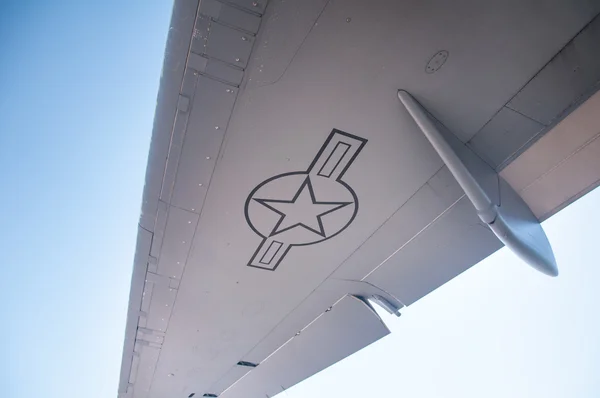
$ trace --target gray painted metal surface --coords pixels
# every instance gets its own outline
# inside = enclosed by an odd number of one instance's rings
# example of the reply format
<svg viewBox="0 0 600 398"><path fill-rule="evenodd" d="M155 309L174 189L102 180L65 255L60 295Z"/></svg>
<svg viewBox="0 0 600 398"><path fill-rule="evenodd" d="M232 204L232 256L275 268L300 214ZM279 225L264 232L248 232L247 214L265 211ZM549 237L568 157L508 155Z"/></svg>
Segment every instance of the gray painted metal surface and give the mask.
<svg viewBox="0 0 600 398"><path fill-rule="evenodd" d="M262 398L277 380L290 386L388 333L373 312L351 296L379 295L397 309L413 303L501 247L501 243L480 220L458 184L407 113L399 110L396 88L405 87L464 143L470 140L598 13L598 2L558 0L541 4L535 1L476 1L449 5L446 1L400 2L390 0L333 2L325 0L288 1L266 0L197 1L176 0L159 94L145 189L119 392L122 397L188 397L224 391L227 397L253 396L240 392L244 384ZM275 270L247 266L265 238L290 249L277 254L279 263ZM319 347L320 355L309 359L307 347ZM447 51L444 61L429 62L441 51ZM352 333L341 334L340 326L353 325ZM259 364L254 368L237 365L241 361ZM494 143L493 131L486 139Z"/></svg>
<svg viewBox="0 0 600 398"><path fill-rule="evenodd" d="M544 220L600 185L600 106L600 91L596 93L586 101L510 164L502 170L501 175L528 204L538 219Z"/></svg>
<svg viewBox="0 0 600 398"><path fill-rule="evenodd" d="M495 169L503 169L507 164L535 142L590 96L598 90L600 81L600 54L592 49L600 42L600 17L597 16L588 24L526 84L469 142L470 146Z"/></svg>
<svg viewBox="0 0 600 398"><path fill-rule="evenodd" d="M514 155L522 149L530 140L541 132L546 126L517 112L505 107L504 107L469 141L469 145L476 153L485 158L492 167L496 168L504 163L509 157Z"/></svg>
<svg viewBox="0 0 600 398"><path fill-rule="evenodd" d="M588 51L599 43L600 37L600 18L596 18L560 52L506 105L510 108L546 125L552 124L555 119L564 116L563 112L571 105L590 92L600 81L600 54L596 51Z"/></svg>

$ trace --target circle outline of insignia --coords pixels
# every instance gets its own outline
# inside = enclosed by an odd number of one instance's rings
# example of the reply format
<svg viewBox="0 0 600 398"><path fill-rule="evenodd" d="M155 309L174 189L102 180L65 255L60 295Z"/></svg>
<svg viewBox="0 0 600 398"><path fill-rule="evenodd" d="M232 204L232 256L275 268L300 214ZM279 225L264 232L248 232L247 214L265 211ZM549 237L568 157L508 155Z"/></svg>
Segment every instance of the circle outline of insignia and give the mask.
<svg viewBox="0 0 600 398"><path fill-rule="evenodd" d="M246 220L251 229L258 235L264 239L269 238L261 233L253 224L249 216L248 211L249 206L256 192L265 185L277 179L288 176L295 175L302 175L309 176L309 173L305 171L298 171L294 172L289 172L280 174L269 178L261 183L252 190L245 201L244 212ZM338 235L348 227L354 220L358 212L359 206L358 198L355 192L348 184L341 180L336 181L343 185L351 194L353 198L354 211L348 222L343 227L333 234L317 241L305 243L293 244L289 244L292 246L307 246L323 242Z"/></svg>

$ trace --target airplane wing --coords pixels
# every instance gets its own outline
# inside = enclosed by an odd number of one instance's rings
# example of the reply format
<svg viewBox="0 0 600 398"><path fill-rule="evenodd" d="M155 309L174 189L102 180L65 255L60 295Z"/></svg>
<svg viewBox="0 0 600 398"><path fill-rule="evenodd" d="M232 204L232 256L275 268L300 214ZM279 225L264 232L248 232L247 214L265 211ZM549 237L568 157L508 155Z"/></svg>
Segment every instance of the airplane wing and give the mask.
<svg viewBox="0 0 600 398"><path fill-rule="evenodd" d="M390 333L373 308L376 304L395 314L506 245L539 270L555 275L550 248L538 223L596 185L600 178L596 123L577 123L582 118L593 118L600 103L594 95L600 78L600 57L595 47L600 40L600 2L580 0L532 1L432 1L233 0L176 0L169 32L152 136L133 272L119 389L121 398L271 397Z"/></svg>

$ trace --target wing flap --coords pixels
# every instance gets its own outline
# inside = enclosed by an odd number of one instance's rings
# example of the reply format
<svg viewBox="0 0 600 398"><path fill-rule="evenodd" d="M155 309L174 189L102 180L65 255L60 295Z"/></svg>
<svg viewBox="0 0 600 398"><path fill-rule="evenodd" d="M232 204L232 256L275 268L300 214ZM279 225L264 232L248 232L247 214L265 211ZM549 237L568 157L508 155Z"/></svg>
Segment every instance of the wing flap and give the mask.
<svg viewBox="0 0 600 398"><path fill-rule="evenodd" d="M297 332L305 327L321 314L327 310L327 308L344 296L345 292L341 294L337 291L315 291L309 295L306 299L287 316L258 344L246 355L242 359L253 363L260 363L280 347L293 336Z"/></svg>
<svg viewBox="0 0 600 398"><path fill-rule="evenodd" d="M333 364L389 334L388 329L370 305L360 299L353 296L345 296L328 311L323 314L296 335L264 361L224 392L220 397L229 398L245 397L243 398L273 396L328 367Z"/></svg>

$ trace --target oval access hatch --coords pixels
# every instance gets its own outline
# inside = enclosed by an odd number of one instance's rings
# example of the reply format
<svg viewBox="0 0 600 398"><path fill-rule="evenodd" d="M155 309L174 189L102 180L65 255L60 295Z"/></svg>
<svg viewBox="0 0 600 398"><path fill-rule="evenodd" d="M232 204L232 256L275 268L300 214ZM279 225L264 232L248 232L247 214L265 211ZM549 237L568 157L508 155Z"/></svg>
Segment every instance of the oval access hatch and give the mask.
<svg viewBox="0 0 600 398"><path fill-rule="evenodd" d="M427 64L425 69L426 73L430 74L434 73L441 68L449 57L449 51L443 50L438 52L431 58Z"/></svg>

